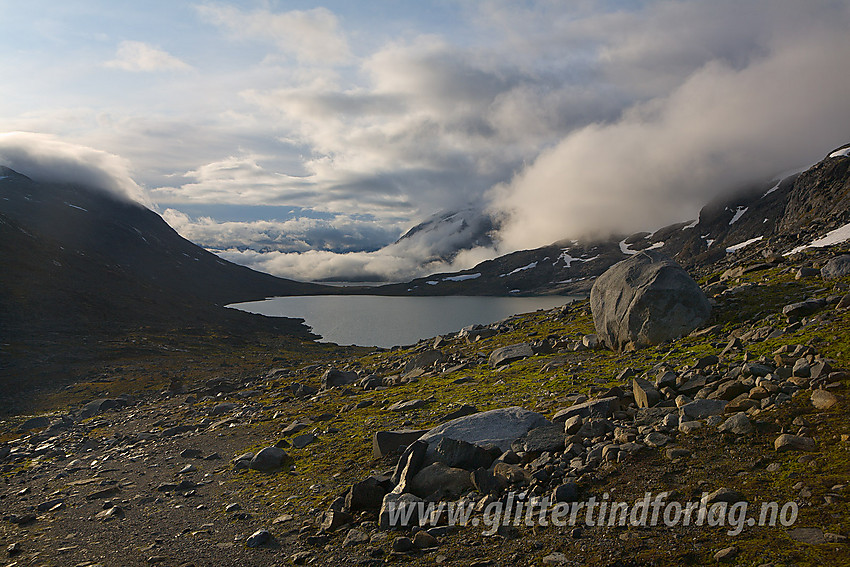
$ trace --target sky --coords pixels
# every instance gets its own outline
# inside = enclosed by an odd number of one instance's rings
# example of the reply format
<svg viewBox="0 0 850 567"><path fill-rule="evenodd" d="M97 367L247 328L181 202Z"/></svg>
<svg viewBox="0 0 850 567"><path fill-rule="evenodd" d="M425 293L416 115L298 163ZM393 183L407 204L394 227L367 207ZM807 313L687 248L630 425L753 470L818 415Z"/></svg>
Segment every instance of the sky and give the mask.
<svg viewBox="0 0 850 567"><path fill-rule="evenodd" d="M0 0L0 162L35 178L85 182L129 196L158 211L180 234L234 261L281 276L299 279L405 279L435 271L466 268L495 255L572 238L647 230L696 217L701 206L716 197L816 161L850 139L850 2L833 0L597 1L409 1L317 2L269 0L217 2L78 0L74 2ZM395 241L402 233L435 213L464 209L472 224L484 213L499 221L493 243L453 255L457 225L423 239Z"/></svg>

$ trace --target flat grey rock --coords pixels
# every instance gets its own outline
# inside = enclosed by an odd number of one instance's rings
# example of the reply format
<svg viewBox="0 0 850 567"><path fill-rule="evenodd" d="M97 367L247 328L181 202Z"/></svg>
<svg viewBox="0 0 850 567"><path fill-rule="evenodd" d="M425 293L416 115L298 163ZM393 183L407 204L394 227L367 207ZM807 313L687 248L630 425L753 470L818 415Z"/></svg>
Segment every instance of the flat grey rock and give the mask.
<svg viewBox="0 0 850 567"><path fill-rule="evenodd" d="M496 446L503 451L510 449L512 443L530 430L550 423L543 415L515 406L482 412L456 419L437 426L421 437L422 440L428 442L432 449L445 437L475 444L481 446Z"/></svg>

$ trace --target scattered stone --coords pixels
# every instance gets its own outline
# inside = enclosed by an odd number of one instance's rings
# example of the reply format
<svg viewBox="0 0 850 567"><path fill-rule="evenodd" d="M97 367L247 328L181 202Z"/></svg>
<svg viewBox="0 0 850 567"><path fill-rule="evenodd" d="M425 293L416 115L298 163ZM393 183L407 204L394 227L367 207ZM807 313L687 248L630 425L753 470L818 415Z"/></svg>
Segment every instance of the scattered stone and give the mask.
<svg viewBox="0 0 850 567"><path fill-rule="evenodd" d="M691 332L708 319L711 309L708 299L695 281L672 259L657 251L647 250L634 255L610 268L598 278L591 289L590 302L597 336L610 348L617 350L660 344L667 340L678 338Z"/></svg>
<svg viewBox="0 0 850 567"><path fill-rule="evenodd" d="M313 433L309 433L295 436L291 442L293 447L296 449L301 449L316 441L319 438Z"/></svg>
<svg viewBox="0 0 850 567"><path fill-rule="evenodd" d="M115 506L114 506L102 511L95 515L95 519L103 522L107 522L114 519L122 519L125 515L124 511L121 507Z"/></svg>
<svg viewBox="0 0 850 567"><path fill-rule="evenodd" d="M687 457L691 455L691 451L687 449L681 448L669 448L666 452L667 457L671 460L675 460Z"/></svg>
<svg viewBox="0 0 850 567"><path fill-rule="evenodd" d="M252 548L256 548L261 546L267 543L271 540L271 533L267 529L263 528L253 533L246 541L247 547Z"/></svg>
<svg viewBox="0 0 850 567"><path fill-rule="evenodd" d="M426 401L419 399L414 399L412 400L402 401L395 403L391 405L387 408L389 411L400 412L410 411L422 408L426 405Z"/></svg>
<svg viewBox="0 0 850 567"><path fill-rule="evenodd" d="M410 551L414 548L414 544L412 540L405 536L401 536L394 539L392 543L392 550L397 553L405 553Z"/></svg>
<svg viewBox="0 0 850 567"><path fill-rule="evenodd" d="M571 481L569 481L557 486L553 493L553 498L554 502L578 502L578 487L576 483Z"/></svg>
<svg viewBox="0 0 850 567"><path fill-rule="evenodd" d="M838 401L838 397L827 390L817 389L812 392L811 399L812 404L819 410L827 410L834 406Z"/></svg>
<svg viewBox="0 0 850 567"><path fill-rule="evenodd" d="M679 432L686 434L690 434L699 429L704 425L699 421L680 421L678 428Z"/></svg>
<svg viewBox="0 0 850 567"><path fill-rule="evenodd" d="M732 546L723 549L715 553L713 557L718 562L729 562L733 561L738 554L739 550L736 546Z"/></svg>
<svg viewBox="0 0 850 567"><path fill-rule="evenodd" d="M787 434L782 434L774 441L775 451L787 451L791 450L796 451L813 451L815 448L815 440L809 437Z"/></svg>
<svg viewBox="0 0 850 567"><path fill-rule="evenodd" d="M544 565L560 565L569 563L570 561L564 553L558 552L553 552L543 557L542 561Z"/></svg>
<svg viewBox="0 0 850 567"><path fill-rule="evenodd" d="M187 458L196 459L201 458L202 453L200 449L189 448L181 452L180 455L183 458Z"/></svg>
<svg viewBox="0 0 850 567"><path fill-rule="evenodd" d="M503 347L495 350L490 354L488 362L491 367L496 368L520 359L532 357L534 353L529 343L521 343Z"/></svg>
<svg viewBox="0 0 850 567"><path fill-rule="evenodd" d="M335 387L353 384L360 380L360 376L355 372L341 371L332 367L326 371L322 376L320 381L322 390L330 389Z"/></svg>
<svg viewBox="0 0 850 567"><path fill-rule="evenodd" d="M408 446L426 434L430 430L424 430L402 429L404 430L386 431L378 431L373 435L372 442L373 457L377 459L383 458L393 453L397 453L402 448Z"/></svg>
<svg viewBox="0 0 850 567"><path fill-rule="evenodd" d="M249 468L262 472L273 472L283 467L291 462L291 457L282 449L275 447L266 447L255 454L249 464Z"/></svg>
<svg viewBox="0 0 850 567"><path fill-rule="evenodd" d="M619 410L619 399L615 396L610 396L605 398L589 400L558 411L551 420L555 423L562 423L575 416L579 416L582 418L607 418L612 416L614 412Z"/></svg>
<svg viewBox="0 0 850 567"><path fill-rule="evenodd" d="M329 532L334 531L352 522L352 516L345 512L334 510L328 510L322 515L321 528L324 531Z"/></svg>
<svg viewBox="0 0 850 567"><path fill-rule="evenodd" d="M407 362L403 368L402 372L406 374L416 370L425 370L429 369L435 365L441 363L446 358L442 351L436 349L433 349L422 352L411 360Z"/></svg>
<svg viewBox="0 0 850 567"><path fill-rule="evenodd" d="M369 543L370 539L369 535L361 530L356 528L354 528L349 530L344 539L342 545L343 547L347 547L365 543Z"/></svg>
<svg viewBox="0 0 850 567"><path fill-rule="evenodd" d="M807 316L812 314L824 307L826 301L819 299L810 299L808 300L787 305L783 307L782 311L785 316L789 318L798 318Z"/></svg>
<svg viewBox="0 0 850 567"><path fill-rule="evenodd" d="M669 437L659 432L653 431L646 435L644 439L645 444L650 447L660 447L664 445L669 441Z"/></svg>
<svg viewBox="0 0 850 567"><path fill-rule="evenodd" d="M679 408L680 416L686 421L704 419L714 415L722 415L728 402L724 400L698 399Z"/></svg>
<svg viewBox="0 0 850 567"><path fill-rule="evenodd" d="M439 542L436 537L430 534L426 531L420 531L415 534L413 541L413 546L419 549L427 549L437 547L439 546Z"/></svg>
<svg viewBox="0 0 850 567"><path fill-rule="evenodd" d="M385 531L394 528L399 528L411 526L419 524L418 507L423 500L412 494L408 493L398 494L400 493L391 492L384 497L379 515L379 529ZM389 511L394 508L392 515ZM406 512L409 508L411 513Z"/></svg>
<svg viewBox="0 0 850 567"><path fill-rule="evenodd" d="M701 499L707 506L715 503L722 502L730 504L747 501L741 493L734 490L722 487L706 495Z"/></svg>
<svg viewBox="0 0 850 567"><path fill-rule="evenodd" d="M754 432L754 428L750 421L745 413L741 412L734 415L726 419L718 428L720 432L743 436L752 434Z"/></svg>
<svg viewBox="0 0 850 567"><path fill-rule="evenodd" d="M818 528L808 528L801 527L785 531L789 536L796 541L813 545L825 543L825 539L823 531Z"/></svg>
<svg viewBox="0 0 850 567"><path fill-rule="evenodd" d="M15 556L23 551L22 547L19 542L15 542L6 547L7 554L11 557Z"/></svg>
<svg viewBox="0 0 850 567"><path fill-rule="evenodd" d="M382 505L383 498L387 491L387 485L381 482L378 478L371 476L364 480L356 483L352 486L346 495L345 504L346 508L353 512L364 510L371 510L378 511Z"/></svg>
<svg viewBox="0 0 850 567"><path fill-rule="evenodd" d="M654 406L660 400L661 396L657 389L648 381L640 378L634 378L632 381L632 389L635 400L639 408L648 408Z"/></svg>

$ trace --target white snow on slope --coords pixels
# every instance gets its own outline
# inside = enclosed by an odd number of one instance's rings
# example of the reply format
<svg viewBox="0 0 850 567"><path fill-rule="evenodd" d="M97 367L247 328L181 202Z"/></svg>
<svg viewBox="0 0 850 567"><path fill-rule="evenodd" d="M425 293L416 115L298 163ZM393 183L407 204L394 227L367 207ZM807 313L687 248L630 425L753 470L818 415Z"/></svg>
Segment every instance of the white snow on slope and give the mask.
<svg viewBox="0 0 850 567"><path fill-rule="evenodd" d="M589 262L598 258L599 258L599 255L589 258L577 258L573 257L568 253L569 249L563 249L562 253L555 261L552 266L557 265L558 262L563 261L566 268L570 268L573 262Z"/></svg>
<svg viewBox="0 0 850 567"><path fill-rule="evenodd" d="M83 211L88 212L88 210L84 208L78 206L65 202L64 204L70 207Z"/></svg>
<svg viewBox="0 0 850 567"><path fill-rule="evenodd" d="M683 227L682 230L686 230L694 228L699 224L699 219L695 219L689 224Z"/></svg>
<svg viewBox="0 0 850 567"><path fill-rule="evenodd" d="M539 262L535 261L526 266L515 269L512 271L506 274L501 274L500 277L504 277L512 275L519 272L535 268L537 267L538 263Z"/></svg>
<svg viewBox="0 0 850 567"><path fill-rule="evenodd" d="M747 212L748 208L749 207L745 207L739 206L736 211L733 217L729 222L730 226L734 224L736 222Z"/></svg>
<svg viewBox="0 0 850 567"><path fill-rule="evenodd" d="M850 146L847 147L834 152L829 155L829 158L846 157L850 156Z"/></svg>
<svg viewBox="0 0 850 567"><path fill-rule="evenodd" d="M624 254L628 255L632 255L636 254L640 251L638 250L633 250L629 248L625 241L627 239L620 241L619 244L620 251Z"/></svg>
<svg viewBox="0 0 850 567"><path fill-rule="evenodd" d="M806 248L821 248L844 242L850 239L850 224L847 224L828 233L823 237L812 242L807 245L799 246L785 254L790 255L801 251Z"/></svg>
<svg viewBox="0 0 850 567"><path fill-rule="evenodd" d="M763 236L757 237L738 244L736 244L726 248L726 253L733 253L739 250L744 248L749 245L762 240Z"/></svg>
<svg viewBox="0 0 850 567"><path fill-rule="evenodd" d="M468 274L455 276L451 276L443 278L442 281L450 281L457 282L475 279L480 277L482 273L475 273L473 274Z"/></svg>

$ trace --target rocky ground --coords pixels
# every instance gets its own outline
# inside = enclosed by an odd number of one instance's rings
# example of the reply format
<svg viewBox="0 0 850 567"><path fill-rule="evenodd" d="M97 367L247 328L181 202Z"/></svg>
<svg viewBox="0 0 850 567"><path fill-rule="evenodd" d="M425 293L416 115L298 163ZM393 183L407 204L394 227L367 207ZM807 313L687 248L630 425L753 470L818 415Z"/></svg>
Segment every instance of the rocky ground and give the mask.
<svg viewBox="0 0 850 567"><path fill-rule="evenodd" d="M187 360L152 379L158 390L131 392L132 386L97 379L50 399L53 409L4 421L0 457L0 536L6 565L374 565L388 563L423 565L665 565L700 564L781 565L850 564L850 430L847 401L850 384L850 277L823 278L819 269L841 249L778 257L742 258L698 280L714 304L711 319L689 336L654 347L620 353L598 348L588 302L528 315L391 350L309 348L262 352L229 344L227 366ZM718 503L794 503L799 513L793 525L747 526L733 536L728 525L589 526L581 521L566 526L514 525L483 529L487 506L513 497L528 504L543 498L566 503L610 500L633 503L648 493L668 492L667 501ZM406 501L466 503L476 510L466 526L446 526L446 516L430 518L437 524L388 529L382 507L403 494ZM496 453L458 442L434 444L427 453L414 439L423 432L431 436L486 411L507 445ZM526 432L511 431L522 420Z"/></svg>

